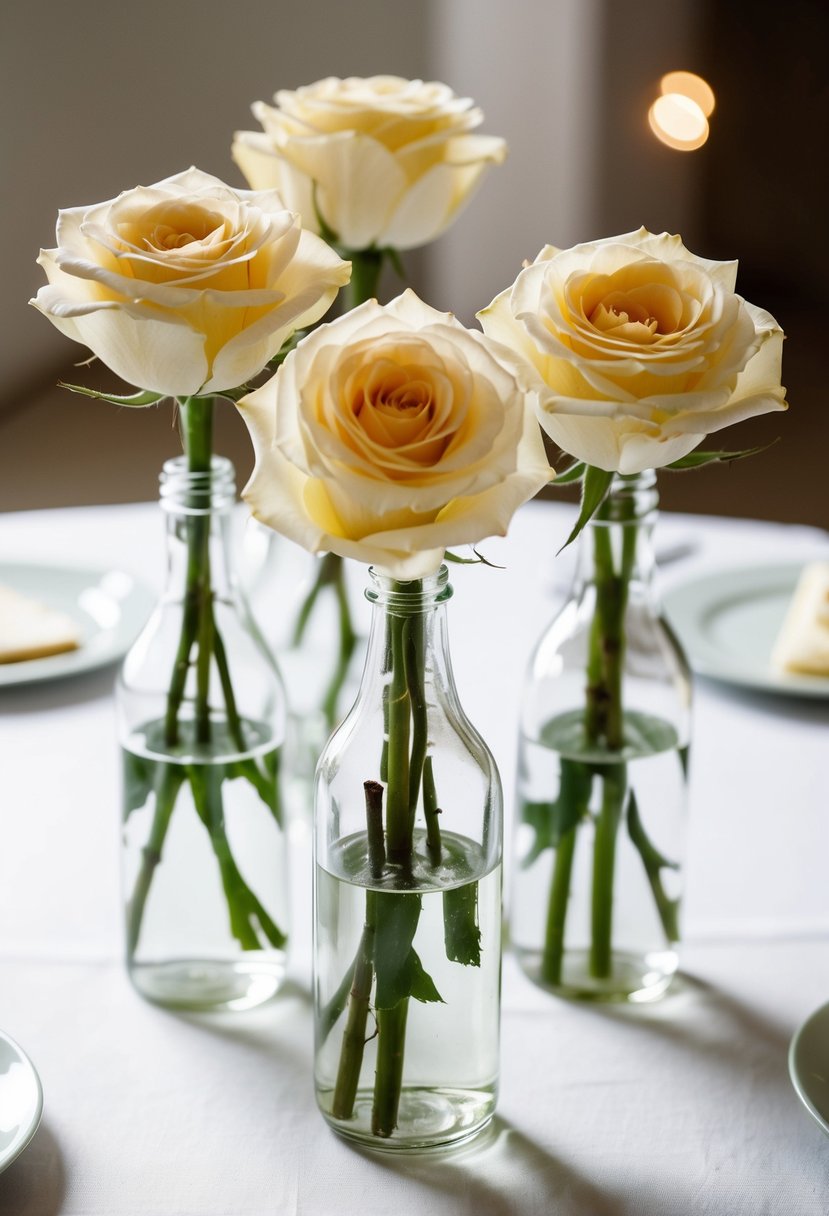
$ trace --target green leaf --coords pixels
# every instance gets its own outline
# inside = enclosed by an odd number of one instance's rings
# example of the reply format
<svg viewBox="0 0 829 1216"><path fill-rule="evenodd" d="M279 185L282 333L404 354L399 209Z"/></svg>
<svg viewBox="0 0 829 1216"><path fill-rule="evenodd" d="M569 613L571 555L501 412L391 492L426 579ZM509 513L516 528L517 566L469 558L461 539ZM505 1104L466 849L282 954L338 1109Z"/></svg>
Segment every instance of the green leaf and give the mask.
<svg viewBox="0 0 829 1216"><path fill-rule="evenodd" d="M581 481L585 473L586 465L581 462L576 462L560 472L556 472L554 482L557 486L570 484Z"/></svg>
<svg viewBox="0 0 829 1216"><path fill-rule="evenodd" d="M374 964L376 977L375 1006L377 1010L392 1009L402 1000L410 996L420 1001L441 1001L440 996L431 978L425 971L412 945L421 912L421 896L414 894L388 894L379 899L374 946Z"/></svg>
<svg viewBox="0 0 829 1216"><path fill-rule="evenodd" d="M534 838L532 846L528 853L521 863L521 869L528 869L546 849L554 848L553 832L554 802L523 801L520 808L521 822L528 825L534 831Z"/></svg>
<svg viewBox="0 0 829 1216"><path fill-rule="evenodd" d="M444 940L447 959L468 966L481 966L481 934L478 918L478 885L476 881L443 891Z"/></svg>
<svg viewBox="0 0 829 1216"><path fill-rule="evenodd" d="M276 782L279 773L280 765L280 749L275 747L263 754L261 758L263 766L270 777Z"/></svg>
<svg viewBox="0 0 829 1216"><path fill-rule="evenodd" d="M713 463L728 463L764 452L778 442L777 438L769 443L740 451L694 451L664 467L670 471L685 471Z"/></svg>
<svg viewBox="0 0 829 1216"><path fill-rule="evenodd" d="M145 806L150 794L154 788L154 768L158 767L160 775L166 766L156 766L146 758L124 751L123 760L124 818L128 817L130 813Z"/></svg>
<svg viewBox="0 0 829 1216"><path fill-rule="evenodd" d="M631 839L639 851L648 872L668 868L675 870L679 868L678 864L666 858L653 844L648 837L643 826L634 792L630 789L628 805L628 828Z"/></svg>
<svg viewBox="0 0 829 1216"><path fill-rule="evenodd" d="M375 1002L377 1008L391 1008L411 993L412 972L409 957L421 910L421 896L414 894L390 894L377 901L379 905L375 933L374 959L377 979Z"/></svg>
<svg viewBox="0 0 829 1216"><path fill-rule="evenodd" d="M217 863L226 900L230 931L243 950L261 950L260 931L272 947L281 948L286 944L287 938L255 894L247 885L234 859L226 832L222 790L222 785L227 770L221 766L191 764L185 768L197 814L207 830Z"/></svg>
<svg viewBox="0 0 829 1216"><path fill-rule="evenodd" d="M576 538L598 509L608 494L615 473L599 469L589 465L585 467L582 483L581 505L579 515L575 526L559 553L571 543Z"/></svg>
<svg viewBox="0 0 829 1216"><path fill-rule="evenodd" d="M424 969L420 959L414 950L410 950L409 963L411 975L410 996L423 1003L444 1003L432 979Z"/></svg>
<svg viewBox="0 0 829 1216"><path fill-rule="evenodd" d="M58 381L58 386L67 389L72 392L94 399L104 400L116 405L131 407L145 407L155 404L164 399L164 395L147 391L140 391L134 394L122 396L100 392L83 386L74 385L63 381Z"/></svg>
<svg viewBox="0 0 829 1216"><path fill-rule="evenodd" d="M558 795L554 802L524 802L522 808L522 821L530 826L535 834L533 845L522 863L522 868L528 868L546 848L557 848L565 835L576 827L587 811L592 787L593 772L590 766L580 761L560 757L560 782Z"/></svg>
<svg viewBox="0 0 829 1216"><path fill-rule="evenodd" d="M678 870L678 863L669 860L656 849L645 832L634 793L631 788L629 795L627 810L627 823L629 836L641 857L666 937L670 943L679 940L678 920L679 900L671 898L667 895L662 882L661 871L665 868Z"/></svg>

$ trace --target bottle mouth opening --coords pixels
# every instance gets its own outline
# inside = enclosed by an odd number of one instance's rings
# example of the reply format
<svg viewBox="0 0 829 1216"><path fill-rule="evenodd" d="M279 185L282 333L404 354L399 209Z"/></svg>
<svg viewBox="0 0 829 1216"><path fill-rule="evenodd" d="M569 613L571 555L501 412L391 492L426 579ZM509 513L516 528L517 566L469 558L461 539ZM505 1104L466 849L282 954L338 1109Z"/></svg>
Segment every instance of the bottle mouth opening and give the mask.
<svg viewBox="0 0 829 1216"><path fill-rule="evenodd" d="M189 469L186 455L166 460L159 475L161 508L170 512L200 515L227 510L235 503L235 473L231 461L222 456L211 456L210 470L194 471Z"/></svg>
<svg viewBox="0 0 829 1216"><path fill-rule="evenodd" d="M375 567L369 567L369 576L371 583L364 593L369 602L383 607L392 612L410 613L446 602L453 596L453 589L448 580L449 576L447 567L444 563L435 573L419 579L407 580L397 580Z"/></svg>
<svg viewBox="0 0 829 1216"><path fill-rule="evenodd" d="M606 526L612 524L632 524L639 525L653 521L658 508L659 500L655 470L648 470L642 473L631 475L615 474L608 495L590 522L599 526Z"/></svg>

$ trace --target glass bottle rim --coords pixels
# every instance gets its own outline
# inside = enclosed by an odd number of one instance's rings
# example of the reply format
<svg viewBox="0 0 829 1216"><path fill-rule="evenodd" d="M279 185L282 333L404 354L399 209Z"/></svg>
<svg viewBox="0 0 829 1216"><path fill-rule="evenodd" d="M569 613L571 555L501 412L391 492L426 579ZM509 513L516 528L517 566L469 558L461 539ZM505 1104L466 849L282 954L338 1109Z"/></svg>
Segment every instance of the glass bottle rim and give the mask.
<svg viewBox="0 0 829 1216"><path fill-rule="evenodd" d="M653 522L658 510L659 498L655 469L648 469L636 474L614 474L608 494L590 521L591 526L605 527L623 525L640 525Z"/></svg>
<svg viewBox="0 0 829 1216"><path fill-rule="evenodd" d="M438 570L419 579L399 580L373 565L368 568L370 583L364 593L369 602L390 611L410 613L425 610L448 601L453 596L453 589L448 580L448 567L442 563Z"/></svg>
<svg viewBox="0 0 829 1216"><path fill-rule="evenodd" d="M235 502L235 472L232 462L225 457L212 455L209 470L193 471L189 469L186 455L182 455L166 460L159 475L160 493L160 505L164 510L174 514L205 515L229 510Z"/></svg>

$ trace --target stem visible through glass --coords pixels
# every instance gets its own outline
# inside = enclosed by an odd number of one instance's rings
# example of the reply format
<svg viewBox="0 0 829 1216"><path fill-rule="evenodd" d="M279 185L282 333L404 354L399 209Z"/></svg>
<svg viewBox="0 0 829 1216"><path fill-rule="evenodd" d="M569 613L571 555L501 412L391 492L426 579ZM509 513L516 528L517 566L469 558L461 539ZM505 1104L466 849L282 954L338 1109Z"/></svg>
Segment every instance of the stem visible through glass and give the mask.
<svg viewBox="0 0 829 1216"><path fill-rule="evenodd" d="M589 530L592 536L595 607L588 634L588 653L585 676L584 744L586 753L621 753L624 743L623 677L626 645L625 622L631 576L634 568L639 531L632 502L624 498L621 523L622 541L618 572L614 560L608 508L601 508ZM594 979L607 979L612 973L612 931L616 841L627 797L627 764L621 760L612 764L597 766L592 773L601 785L601 801L594 836L589 972ZM560 985L564 953L565 930L576 832L588 806L578 784L573 785L573 795L580 801L560 816L567 825L556 845L541 966L542 979L554 986ZM568 787L562 777L560 799Z"/></svg>
<svg viewBox="0 0 829 1216"><path fill-rule="evenodd" d="M365 918L356 957L319 1018L318 1031L324 1041L345 1010L345 1020L331 1114L339 1120L352 1119L367 1038L368 1014L374 1012L377 1046L371 1118L371 1132L382 1139L392 1136L397 1125L403 1084L409 1002L442 1000L413 947L422 909L421 888L415 878L415 866L423 866L423 857L415 855L416 814L422 798L427 854L432 867L441 864L442 850L438 802L432 756L428 755L427 687L431 678L430 659L434 620L431 604L424 603L423 582L418 580L406 583L391 582L392 603L386 606L382 647L384 739L377 755L381 781L365 780L367 862L373 888L367 889ZM481 951L477 912L477 883L443 891L445 953L449 961L480 967Z"/></svg>
<svg viewBox="0 0 829 1216"><path fill-rule="evenodd" d="M127 956L131 959L137 950L144 913L156 868L161 863L166 837L180 789L186 780L192 792L195 808L209 835L219 869L228 910L231 933L244 950L260 949L259 929L272 947L283 948L287 938L246 884L232 856L224 822L222 790L223 774L202 764L162 765L155 789L155 807L151 827L128 908L127 929ZM225 705L229 734L241 754L248 746L237 707L223 641L215 622L210 561L211 518L201 499L190 504L203 510L186 518L187 558L181 630L167 697L164 724L164 744L171 752L181 745L182 706L194 648L196 673L194 713L195 744L209 746L213 729L209 699L211 664L215 658ZM180 401L181 434L189 473L210 476L212 456L213 400L209 398L191 398ZM239 761L237 775L247 779L279 821L278 800L274 794L278 774L263 771L254 758Z"/></svg>

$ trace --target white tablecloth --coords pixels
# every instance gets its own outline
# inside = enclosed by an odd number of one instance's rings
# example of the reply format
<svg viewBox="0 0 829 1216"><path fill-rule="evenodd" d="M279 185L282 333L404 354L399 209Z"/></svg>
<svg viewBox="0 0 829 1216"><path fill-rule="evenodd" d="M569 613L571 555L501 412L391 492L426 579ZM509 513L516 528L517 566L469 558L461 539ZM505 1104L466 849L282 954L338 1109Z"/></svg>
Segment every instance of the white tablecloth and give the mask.
<svg viewBox="0 0 829 1216"><path fill-rule="evenodd" d="M702 1214L811 1216L829 1209L829 1143L799 1105L787 1077L786 1048L797 1023L829 998L829 707L827 703L752 695L699 680L696 691L683 970L676 994L650 1009L601 1009L567 1005L533 988L507 955L504 971L502 1088L496 1121L483 1136L456 1151L405 1158L358 1151L331 1134L316 1111L311 1086L307 825L294 823L294 946L289 983L275 1003L241 1016L181 1016L145 1004L131 989L121 965L121 914L117 876L118 780L110 669L51 684L0 690L0 1026L24 1046L42 1075L44 1120L32 1144L0 1178L0 1216L226 1216L422 1213ZM572 559L555 557L573 517L566 507L534 503L518 514L509 539L488 543L486 553L508 571L454 567L450 624L455 671L462 700L500 762L510 816L516 715L526 658L553 608ZM158 587L162 574L162 521L155 506L140 505L21 513L0 517L0 560L68 561L125 568ZM660 520L658 548L691 542L694 552L664 569L665 586L714 567L829 555L829 537L810 529L677 515Z"/></svg>

